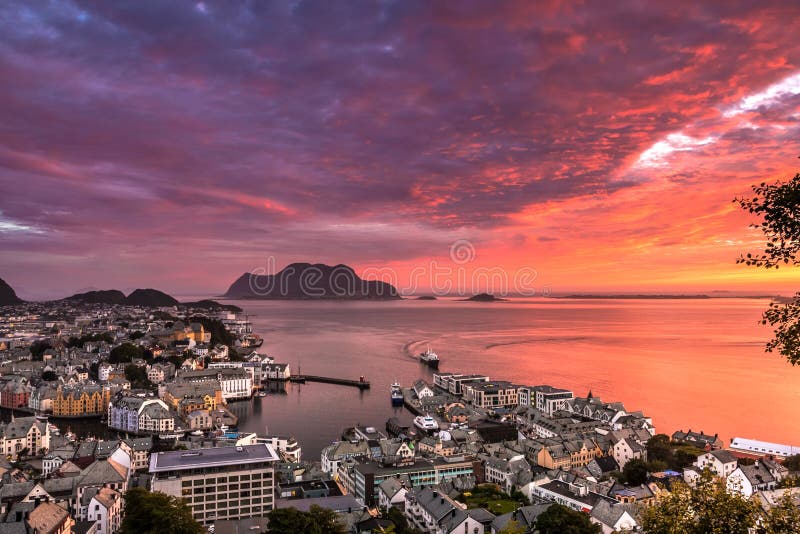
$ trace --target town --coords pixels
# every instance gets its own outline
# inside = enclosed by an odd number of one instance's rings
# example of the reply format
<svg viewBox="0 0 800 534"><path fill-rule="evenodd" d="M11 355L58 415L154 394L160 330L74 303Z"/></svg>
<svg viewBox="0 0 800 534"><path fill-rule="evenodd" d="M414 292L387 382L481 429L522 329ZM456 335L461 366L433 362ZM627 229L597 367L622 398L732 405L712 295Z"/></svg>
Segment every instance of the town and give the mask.
<svg viewBox="0 0 800 534"><path fill-rule="evenodd" d="M306 378L259 350L263 341L240 308L208 301L165 306L133 306L69 299L4 307L0 323L0 408L5 422L0 427L0 518L0 532L115 533L124 519L126 494L135 487L183 499L195 520L212 532L269 532L268 516L274 509L330 509L345 532L501 533L534 531L540 519L555 510L579 516L605 533L641 530L641 509L667 495L677 480L692 486L710 473L724 481L729 490L757 500L765 514L787 497L800 504L797 470L800 448L739 438L725 444L715 433L689 430L658 434L650 417L587 392L584 396L552 385L523 385L478 374L434 371L432 379L386 390L386 402L401 404L415 416L409 425L394 416L376 426L355 424L321 451L320 458L303 458L302 444L292 437L239 431L233 405L263 396L267 385ZM369 381L314 377L338 383L369 387Z"/></svg>

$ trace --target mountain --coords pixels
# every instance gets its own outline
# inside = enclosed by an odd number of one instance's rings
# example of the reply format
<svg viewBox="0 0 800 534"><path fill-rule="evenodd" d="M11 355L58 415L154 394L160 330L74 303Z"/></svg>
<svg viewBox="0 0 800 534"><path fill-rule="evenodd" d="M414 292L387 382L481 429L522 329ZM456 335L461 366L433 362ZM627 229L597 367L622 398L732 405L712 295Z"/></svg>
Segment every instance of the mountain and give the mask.
<svg viewBox="0 0 800 534"><path fill-rule="evenodd" d="M174 306L180 303L170 295L154 289L136 289L126 297L125 304L132 306L157 307Z"/></svg>
<svg viewBox="0 0 800 534"><path fill-rule="evenodd" d="M91 303L114 304L121 305L126 303L126 297L120 290L95 290L82 293L78 293L62 300L79 301L86 303Z"/></svg>
<svg viewBox="0 0 800 534"><path fill-rule="evenodd" d="M23 302L16 294L13 288L7 284L4 280L0 279L0 306L12 305L19 304Z"/></svg>
<svg viewBox="0 0 800 534"><path fill-rule="evenodd" d="M490 294L486 293L480 293L468 298L463 300L469 301L480 302L491 302L504 301L507 299L500 298Z"/></svg>
<svg viewBox="0 0 800 534"><path fill-rule="evenodd" d="M342 265L330 266L322 264L292 263L274 275L261 275L245 273L233 282L224 296L228 298L285 299L326 299L361 300L366 299L385 300L401 298L396 288L391 284L380 281L370 281L361 279L350 266Z"/></svg>
<svg viewBox="0 0 800 534"><path fill-rule="evenodd" d="M238 313L243 311L241 307L229 304L222 304L216 301L207 299L191 302L181 302L179 306L190 308L200 308L210 310L225 310Z"/></svg>

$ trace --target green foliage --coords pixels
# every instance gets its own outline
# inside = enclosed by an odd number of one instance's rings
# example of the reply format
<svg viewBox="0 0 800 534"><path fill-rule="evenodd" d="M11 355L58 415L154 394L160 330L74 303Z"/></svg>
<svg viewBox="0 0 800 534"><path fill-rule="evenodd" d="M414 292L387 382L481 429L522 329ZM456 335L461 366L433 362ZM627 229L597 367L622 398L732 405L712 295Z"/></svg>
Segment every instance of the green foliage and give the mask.
<svg viewBox="0 0 800 534"><path fill-rule="evenodd" d="M131 364L126 365L124 370L126 379L130 381L133 388L141 388L148 389L153 387L153 384L148 380L146 368Z"/></svg>
<svg viewBox="0 0 800 534"><path fill-rule="evenodd" d="M650 534L747 534L756 523L758 508L756 503L747 499L737 492L728 492L724 481L714 479L710 471L705 470L698 479L696 488L692 488L680 482L673 484L671 492L659 498L655 505L642 508L641 523L644 531Z"/></svg>
<svg viewBox="0 0 800 534"><path fill-rule="evenodd" d="M269 532L275 534L293 534L301 532L307 534L344 534L345 530L342 525L338 522L336 514L331 510L312 505L308 512L302 512L292 508L281 508L272 510L268 515L269 521Z"/></svg>
<svg viewBox="0 0 800 534"><path fill-rule="evenodd" d="M762 520L756 529L756 534L772 534L795 533L800 532L800 508L794 503L789 495L785 495L778 505L774 507L766 514L762 518Z"/></svg>
<svg viewBox="0 0 800 534"><path fill-rule="evenodd" d="M58 377L54 371L51 371L47 370L49 371L44 371L42 374L42 380L47 381L55 381L59 378Z"/></svg>
<svg viewBox="0 0 800 534"><path fill-rule="evenodd" d="M136 345L129 343L124 343L111 350L108 361L111 363L129 363L135 358L144 358L144 349Z"/></svg>
<svg viewBox="0 0 800 534"><path fill-rule="evenodd" d="M624 481L631 485L636 486L643 484L647 481L648 471L646 463L643 460L635 458L628 461L625 465L622 472Z"/></svg>
<svg viewBox="0 0 800 534"><path fill-rule="evenodd" d="M565 506L558 504L553 504L538 517L536 523L536 528L540 534L598 534L603 531L600 526L592 523L587 514L573 510Z"/></svg>
<svg viewBox="0 0 800 534"><path fill-rule="evenodd" d="M69 338L67 345L70 347L82 347L86 342L90 342L103 341L109 343L113 343L114 339L113 335L109 333L103 333L101 334L90 334L84 335L79 338L73 336Z"/></svg>
<svg viewBox="0 0 800 534"><path fill-rule="evenodd" d="M32 360L37 361L42 361L44 352L52 347L49 341L45 340L41 341L37 341L33 342L30 346L30 352L32 356Z"/></svg>
<svg viewBox="0 0 800 534"><path fill-rule="evenodd" d="M501 491L497 485L493 484L480 484L474 488L471 492L462 493L459 497L460 501L465 503L469 509L478 508L485 508L495 515L499 515L513 511L522 503L526 503L527 499L519 492L517 492L522 498L517 498Z"/></svg>
<svg viewBox="0 0 800 534"><path fill-rule="evenodd" d="M515 520L512 519L500 530L498 534L526 534L526 529L522 526Z"/></svg>
<svg viewBox="0 0 800 534"><path fill-rule="evenodd" d="M221 344L231 347L235 341L234 337L227 329L221 321L207 317L201 316L194 316L187 320L190 322L197 322L203 325L204 330L211 333L211 341L212 345Z"/></svg>
<svg viewBox="0 0 800 534"><path fill-rule="evenodd" d="M762 218L762 223L750 225L762 231L767 241L763 253L748 253L738 258L737 263L766 268L777 268L781 265L800 265L798 254L800 250L800 174L796 174L790 181L779 181L773 184L762 183L752 187L754 196L750 198L738 198L734 200L745 210ZM783 356L793 365L800 364L800 292L788 303L773 302L764 313L762 323L773 327L773 339L766 344L766 352L777 352Z"/></svg>
<svg viewBox="0 0 800 534"><path fill-rule="evenodd" d="M128 339L134 340L139 339L145 336L146 335L142 332L137 330L137 331L132 332L128 337L130 338Z"/></svg>
<svg viewBox="0 0 800 534"><path fill-rule="evenodd" d="M124 515L118 534L205 534L205 529L193 519L189 508L181 499L156 492L150 492L142 488L137 487L129 490L125 493L125 508Z"/></svg>
<svg viewBox="0 0 800 534"><path fill-rule="evenodd" d="M705 453L705 451L694 446L671 442L670 437L664 434L657 434L647 441L647 456L650 461L649 468L650 472L660 471L665 468L660 462L666 463L666 468L679 471L695 462L698 456Z"/></svg>
<svg viewBox="0 0 800 534"><path fill-rule="evenodd" d="M409 526L407 521L402 511L394 507L390 507L388 511L383 515L388 519L394 523L394 532L397 534L418 534L417 530Z"/></svg>
<svg viewBox="0 0 800 534"><path fill-rule="evenodd" d="M796 455L790 456L784 460L783 465L784 466L791 471L800 471L800 454Z"/></svg>

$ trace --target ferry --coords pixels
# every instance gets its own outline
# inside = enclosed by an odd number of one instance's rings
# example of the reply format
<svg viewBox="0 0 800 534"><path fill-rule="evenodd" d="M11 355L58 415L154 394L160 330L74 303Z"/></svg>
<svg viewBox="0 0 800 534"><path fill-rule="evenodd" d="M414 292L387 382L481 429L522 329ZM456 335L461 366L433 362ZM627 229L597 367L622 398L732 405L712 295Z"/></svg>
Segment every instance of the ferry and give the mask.
<svg viewBox="0 0 800 534"><path fill-rule="evenodd" d="M393 406L402 406L404 402L404 399L400 384L395 381L391 386L391 402Z"/></svg>
<svg viewBox="0 0 800 534"><path fill-rule="evenodd" d="M428 347L426 351L420 354L420 361L433 369L438 369L439 365L439 356Z"/></svg>
<svg viewBox="0 0 800 534"><path fill-rule="evenodd" d="M428 415L423 416L418 416L414 418L413 422L415 426L424 432L435 432L439 430L439 425L437 421L432 417Z"/></svg>

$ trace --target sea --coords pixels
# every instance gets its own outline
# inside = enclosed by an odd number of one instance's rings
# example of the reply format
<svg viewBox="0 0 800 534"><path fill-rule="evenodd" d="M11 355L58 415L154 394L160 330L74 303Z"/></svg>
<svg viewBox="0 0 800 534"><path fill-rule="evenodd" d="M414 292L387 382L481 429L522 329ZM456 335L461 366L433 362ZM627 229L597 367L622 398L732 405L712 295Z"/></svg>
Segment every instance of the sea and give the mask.
<svg viewBox="0 0 800 534"><path fill-rule="evenodd" d="M765 353L764 346L772 331L758 322L769 301L765 299L733 298L689 299L609 299L515 298L500 302L469 302L451 297L436 300L358 301L225 301L243 307L265 344L258 350L290 365L292 372L371 381L370 390L321 383L287 384L273 388L267 396L230 404L242 431L294 436L301 444L305 460L319 460L320 450L338 438L346 428L361 424L382 429L390 416L409 423L413 416L403 408L391 407L389 392L392 381L409 388L419 377L431 382L433 372L418 361L418 354L429 347L441 357L441 371L487 374L494 379L529 385L545 384L570 389L579 397L590 393L607 401L621 401L629 411L641 411L652 418L658 432L670 434L678 429L717 434L727 443L734 435L800 446L800 371L776 354Z"/></svg>

